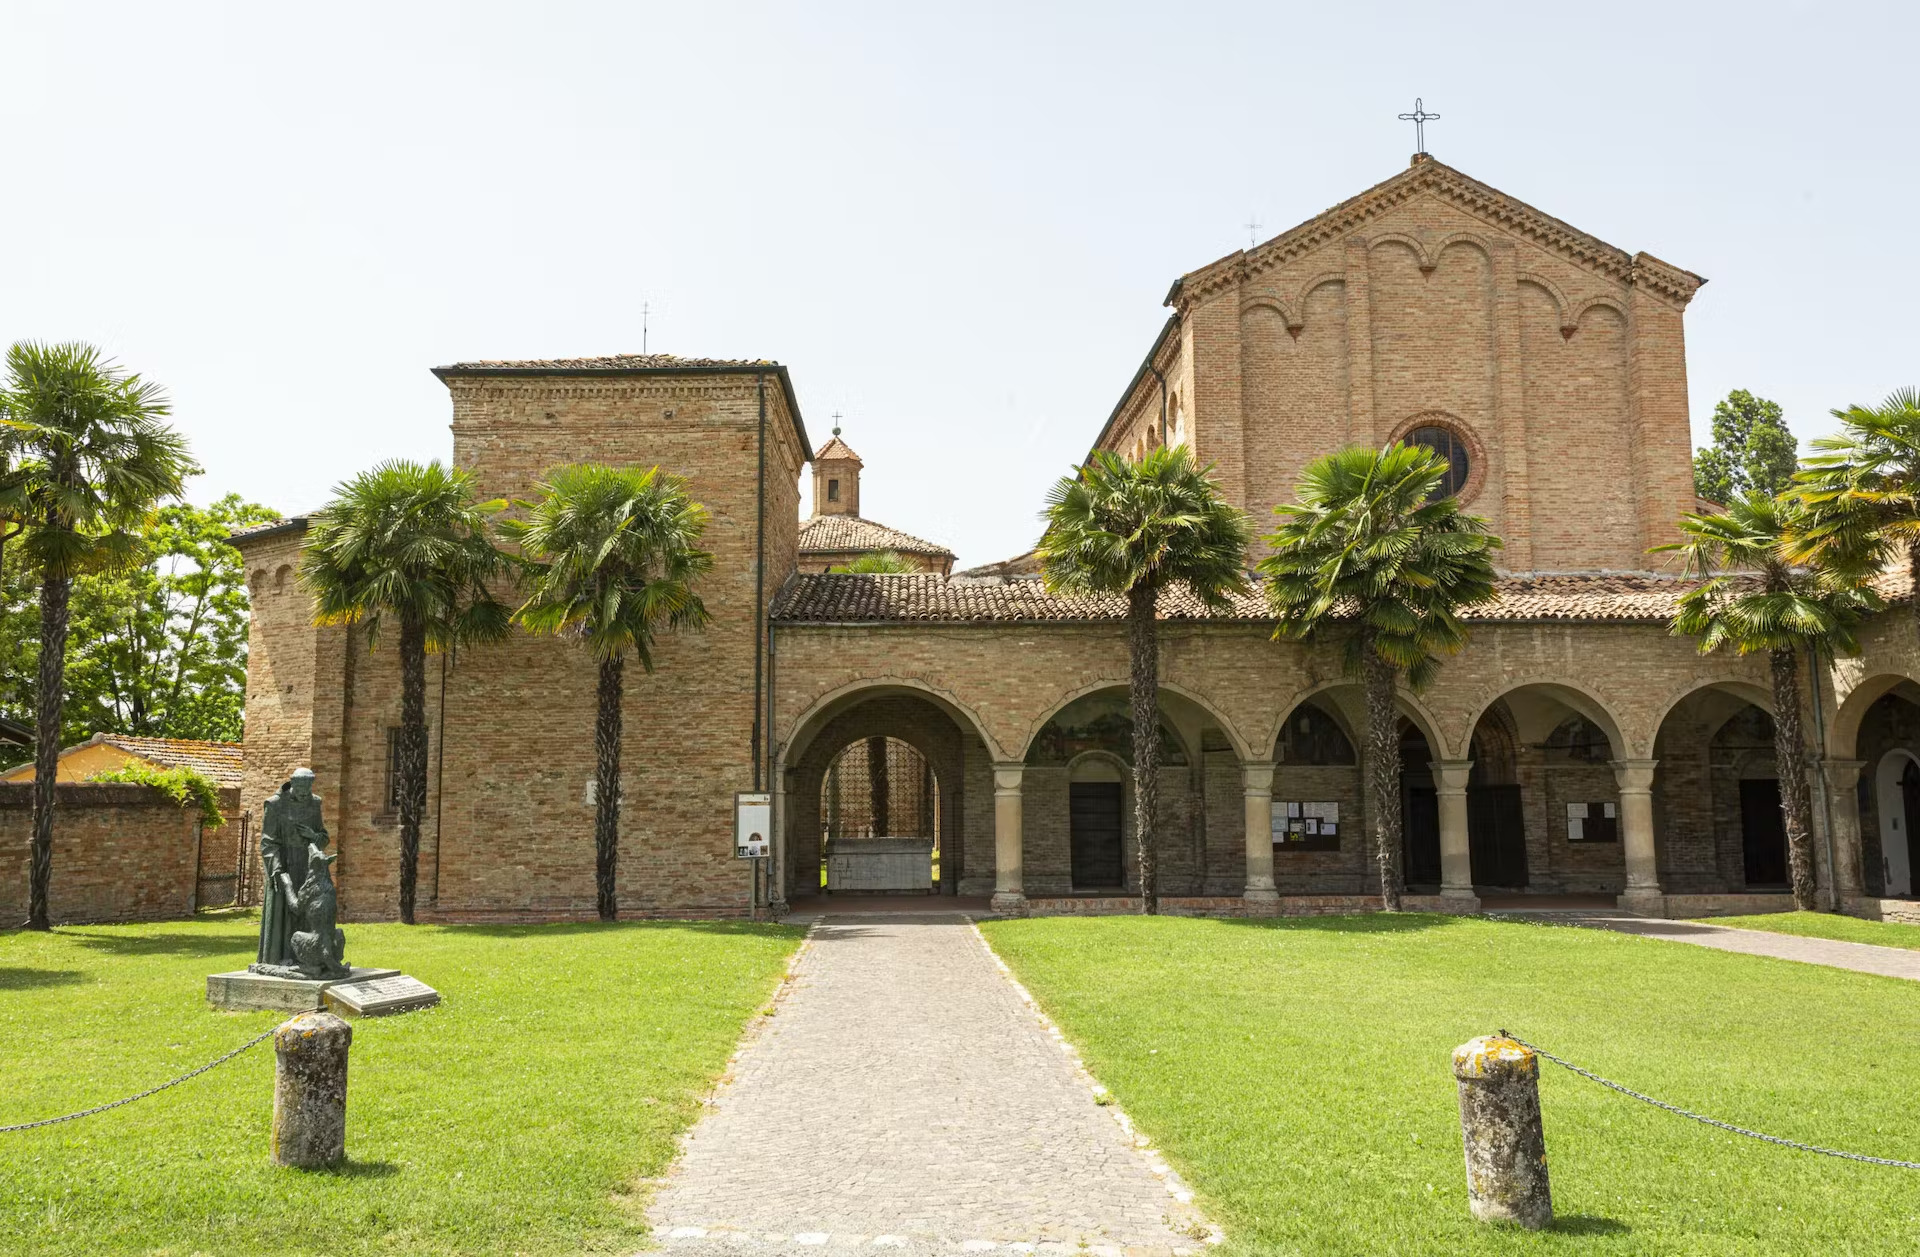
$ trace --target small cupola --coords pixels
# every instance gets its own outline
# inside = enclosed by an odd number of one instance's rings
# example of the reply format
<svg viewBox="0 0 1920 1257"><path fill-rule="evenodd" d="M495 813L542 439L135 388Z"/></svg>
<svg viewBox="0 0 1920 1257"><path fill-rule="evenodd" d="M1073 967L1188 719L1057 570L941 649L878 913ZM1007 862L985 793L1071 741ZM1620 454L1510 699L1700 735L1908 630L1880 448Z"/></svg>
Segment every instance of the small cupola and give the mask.
<svg viewBox="0 0 1920 1257"><path fill-rule="evenodd" d="M862 463L859 457L840 437L841 428L835 425L831 440L816 452L813 459L814 491L813 515L818 516L843 515L858 517L859 513L859 479Z"/></svg>

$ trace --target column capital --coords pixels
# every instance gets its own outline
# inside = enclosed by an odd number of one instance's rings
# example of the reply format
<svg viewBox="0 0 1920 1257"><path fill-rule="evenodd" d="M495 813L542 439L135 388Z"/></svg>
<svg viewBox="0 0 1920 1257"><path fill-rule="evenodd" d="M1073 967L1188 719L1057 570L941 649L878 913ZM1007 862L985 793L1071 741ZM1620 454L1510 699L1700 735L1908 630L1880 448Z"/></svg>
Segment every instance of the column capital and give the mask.
<svg viewBox="0 0 1920 1257"><path fill-rule="evenodd" d="M1276 764L1272 761L1242 761L1241 766L1244 787L1247 793L1270 793Z"/></svg>
<svg viewBox="0 0 1920 1257"><path fill-rule="evenodd" d="M1821 759L1818 764L1835 790L1847 790L1855 787L1861 772L1867 764L1861 760L1835 759Z"/></svg>
<svg viewBox="0 0 1920 1257"><path fill-rule="evenodd" d="M1475 761L1468 759L1455 760L1433 760L1428 763L1434 775L1437 794L1463 793L1467 788L1470 773Z"/></svg>
<svg viewBox="0 0 1920 1257"><path fill-rule="evenodd" d="M1650 792L1654 773L1659 761L1655 759L1619 759L1608 762L1615 773L1617 786L1621 793L1641 794Z"/></svg>
<svg viewBox="0 0 1920 1257"><path fill-rule="evenodd" d="M1025 763L1017 762L995 762L993 766L996 793L1007 793L1018 794L1021 790Z"/></svg>

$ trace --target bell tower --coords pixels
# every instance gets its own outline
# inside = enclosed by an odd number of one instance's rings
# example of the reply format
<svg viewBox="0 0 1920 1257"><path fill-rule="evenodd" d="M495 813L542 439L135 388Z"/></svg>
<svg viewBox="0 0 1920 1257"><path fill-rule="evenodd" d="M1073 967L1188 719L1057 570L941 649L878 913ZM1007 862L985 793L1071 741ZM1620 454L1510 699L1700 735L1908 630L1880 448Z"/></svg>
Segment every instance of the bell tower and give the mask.
<svg viewBox="0 0 1920 1257"><path fill-rule="evenodd" d="M813 514L817 517L838 515L859 517L859 477L863 464L859 456L840 439L840 428L836 425L828 443L816 452L812 461L814 481L813 496Z"/></svg>

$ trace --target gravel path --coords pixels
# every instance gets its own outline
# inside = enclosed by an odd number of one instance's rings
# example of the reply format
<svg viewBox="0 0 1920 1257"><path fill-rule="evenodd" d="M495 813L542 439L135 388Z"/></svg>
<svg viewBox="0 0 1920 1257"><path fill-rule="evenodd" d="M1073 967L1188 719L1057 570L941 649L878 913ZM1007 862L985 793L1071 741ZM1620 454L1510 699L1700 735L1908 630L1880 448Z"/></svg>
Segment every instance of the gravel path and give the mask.
<svg viewBox="0 0 1920 1257"><path fill-rule="evenodd" d="M780 1253L859 1249L878 1252L1015 1252L1166 1255L1199 1252L1207 1228L1176 1178L1132 1137L1114 1108L1096 1104L1094 1085L1052 1027L1035 1011L964 916L825 918L816 926L774 1015L760 1019L707 1115L695 1126L650 1210L655 1236L669 1251Z"/></svg>

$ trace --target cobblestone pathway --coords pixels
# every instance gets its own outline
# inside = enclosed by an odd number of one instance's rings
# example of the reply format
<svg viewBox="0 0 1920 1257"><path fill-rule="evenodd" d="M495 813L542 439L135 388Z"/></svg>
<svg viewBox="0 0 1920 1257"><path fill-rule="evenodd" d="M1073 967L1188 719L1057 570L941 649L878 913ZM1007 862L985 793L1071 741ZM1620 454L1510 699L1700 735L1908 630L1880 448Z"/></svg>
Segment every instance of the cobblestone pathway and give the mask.
<svg viewBox="0 0 1920 1257"><path fill-rule="evenodd" d="M669 1251L784 1253L858 1249L879 1252L1090 1252L1099 1256L1198 1253L1206 1226L1157 1156L1137 1146L1110 1108L1096 1105L1092 1081L1003 971L969 922L959 916L826 918L816 927L774 1016L764 1017L655 1198L651 1214L655 1237Z"/></svg>
<svg viewBox="0 0 1920 1257"><path fill-rule="evenodd" d="M1767 956L1885 976L1920 981L1920 951L1786 934L1682 920L1669 920L1603 912L1533 913L1519 910L1489 914L1601 928L1746 954Z"/></svg>

